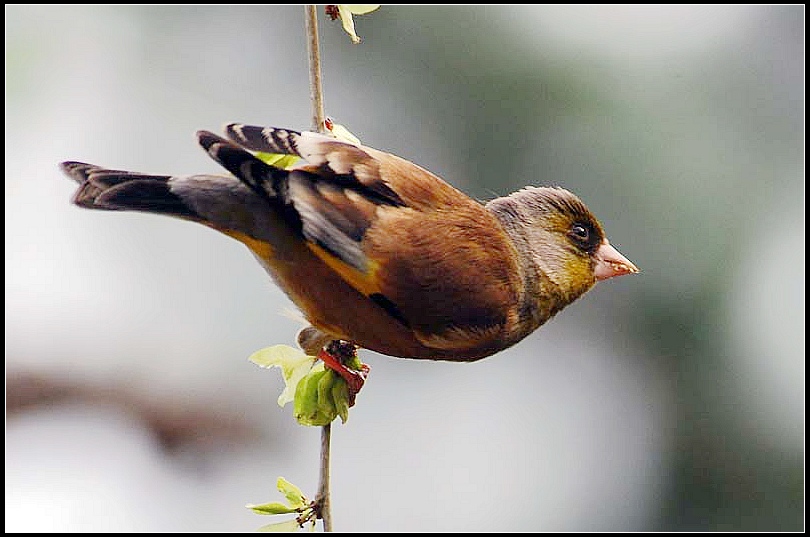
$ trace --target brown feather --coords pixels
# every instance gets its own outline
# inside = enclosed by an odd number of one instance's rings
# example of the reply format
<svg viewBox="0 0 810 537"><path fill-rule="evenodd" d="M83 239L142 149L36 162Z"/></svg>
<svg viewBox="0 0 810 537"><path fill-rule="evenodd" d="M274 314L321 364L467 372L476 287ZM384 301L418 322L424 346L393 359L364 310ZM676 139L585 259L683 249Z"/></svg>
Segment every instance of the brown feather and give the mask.
<svg viewBox="0 0 810 537"><path fill-rule="evenodd" d="M231 124L225 128L231 142L203 130L198 133L200 142L210 155L236 176L152 176L105 169L81 163L63 163L64 171L81 184L73 201L87 208L152 211L198 221L244 242L314 327L301 335L308 348L331 339L344 339L384 354L412 358L470 361L488 356L519 341L592 286L596 281L594 269L600 263L600 279L638 270L607 244L600 225L578 198L561 189L526 189L483 206L417 164L375 149L344 143L320 134ZM299 155L306 162L292 171L274 168L246 150ZM588 241L580 242L578 225L584 225Z"/></svg>

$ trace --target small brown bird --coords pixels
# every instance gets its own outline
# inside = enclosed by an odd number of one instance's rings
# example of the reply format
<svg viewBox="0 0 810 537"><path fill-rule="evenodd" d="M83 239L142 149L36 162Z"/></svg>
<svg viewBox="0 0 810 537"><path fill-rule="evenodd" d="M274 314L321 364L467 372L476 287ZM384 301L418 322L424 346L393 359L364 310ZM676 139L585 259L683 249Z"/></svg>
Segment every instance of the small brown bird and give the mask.
<svg viewBox="0 0 810 537"><path fill-rule="evenodd" d="M633 264L610 245L599 222L577 197L563 188L529 187L481 205L432 173L397 156L316 133L231 124L225 128L230 141L203 130L197 133L200 145L233 176L196 175L184 176L151 175L112 170L77 162L63 162L62 169L80 184L73 203L91 209L146 211L203 223L244 243L312 324L298 339L311 355L335 339L392 356L433 360L474 361L496 353L520 341L601 280L639 271ZM297 155L305 162L290 171L269 165L251 152Z"/></svg>

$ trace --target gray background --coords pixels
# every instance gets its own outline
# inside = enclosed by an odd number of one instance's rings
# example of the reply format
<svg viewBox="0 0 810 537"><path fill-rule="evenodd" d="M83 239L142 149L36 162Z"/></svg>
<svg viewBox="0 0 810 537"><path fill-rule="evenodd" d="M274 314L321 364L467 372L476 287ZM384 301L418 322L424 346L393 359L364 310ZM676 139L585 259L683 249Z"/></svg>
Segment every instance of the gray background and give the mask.
<svg viewBox="0 0 810 537"><path fill-rule="evenodd" d="M333 431L333 502L336 529L345 531L802 530L804 476L804 6L472 7L387 6L354 21L364 43L354 47L338 24L320 16L327 112L367 143L414 160L482 201L529 184L560 184L579 194L604 224L612 243L643 270L641 275L603 282L521 344L475 364L422 363L363 353L373 372L347 422ZM278 372L261 370L245 360L255 349L292 341L300 324L294 309L241 244L198 225L150 215L82 211L68 203L74 187L56 168L59 161L73 159L142 172L189 174L220 171L196 145L192 133L234 121L302 129L311 118L302 7L6 6L6 531L250 531L272 520L246 511L244 503L278 500L274 481L279 474L315 494L319 430L300 427L274 402L282 386Z"/></svg>

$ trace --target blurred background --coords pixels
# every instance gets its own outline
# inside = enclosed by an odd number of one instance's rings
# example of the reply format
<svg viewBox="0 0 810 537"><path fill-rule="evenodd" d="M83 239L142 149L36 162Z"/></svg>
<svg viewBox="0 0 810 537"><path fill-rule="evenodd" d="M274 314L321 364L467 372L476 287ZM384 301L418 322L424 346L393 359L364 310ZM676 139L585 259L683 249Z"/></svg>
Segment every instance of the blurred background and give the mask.
<svg viewBox="0 0 810 537"><path fill-rule="evenodd" d="M326 112L369 145L409 158L483 201L528 185L561 185L577 193L601 219L613 244L643 270L640 275L603 282L529 338L494 357L472 364L423 363L363 353L373 372L346 424L333 426L333 516L337 531L803 530L804 524L805 261L804 204L804 5L790 6L387 6L354 20L363 44L357 45L319 9ZM261 370L246 360L253 351L272 344L292 343L301 324L293 307L241 244L201 226L152 215L84 211L69 204L74 186L56 167L70 159L150 173L221 173L195 142L194 133L233 121L305 129L311 124L302 6L6 6L5 240L6 250L6 531L251 531L275 519L252 514L243 504L278 501L275 480L280 474L314 496L317 485L319 429L301 427L275 401L283 386L279 372Z"/></svg>

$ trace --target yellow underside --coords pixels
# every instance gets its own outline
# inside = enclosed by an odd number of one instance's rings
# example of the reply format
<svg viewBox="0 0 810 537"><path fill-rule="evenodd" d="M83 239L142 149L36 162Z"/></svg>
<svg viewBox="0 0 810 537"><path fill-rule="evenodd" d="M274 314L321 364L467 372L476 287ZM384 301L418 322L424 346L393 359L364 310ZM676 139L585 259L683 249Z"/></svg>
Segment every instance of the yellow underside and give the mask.
<svg viewBox="0 0 810 537"><path fill-rule="evenodd" d="M316 244L307 241L306 245L312 253L334 271L345 281L359 292L367 296L381 292L375 276L380 265L373 260L369 260L369 270L365 272L358 270L344 262ZM271 244L251 237L243 233L224 229L223 232L246 245L253 253L271 267L275 265L274 260L275 255ZM306 277L307 272L306 267L301 267L301 277Z"/></svg>

